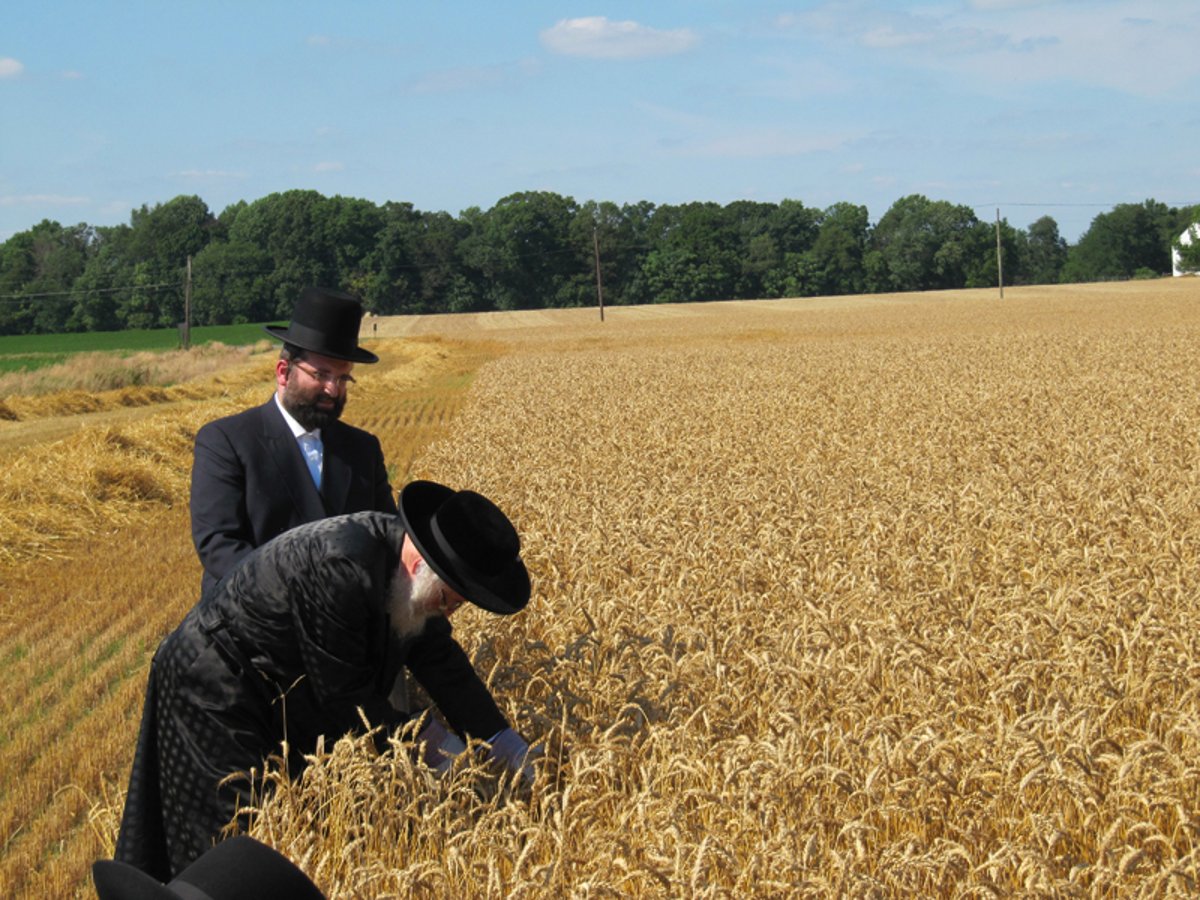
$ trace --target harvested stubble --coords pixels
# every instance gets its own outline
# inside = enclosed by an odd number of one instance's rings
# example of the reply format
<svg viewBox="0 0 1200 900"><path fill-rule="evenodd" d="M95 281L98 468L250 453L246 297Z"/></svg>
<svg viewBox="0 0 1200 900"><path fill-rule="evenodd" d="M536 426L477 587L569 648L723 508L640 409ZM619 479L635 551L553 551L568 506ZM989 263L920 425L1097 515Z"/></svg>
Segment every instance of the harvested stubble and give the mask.
<svg viewBox="0 0 1200 900"><path fill-rule="evenodd" d="M187 497L192 435L204 421L261 402L269 396L273 357L265 356L205 381L205 401L172 393L132 412L114 396L101 397L102 412L85 412L76 423L62 417L57 397L27 398L26 411L54 409L53 416L0 424L3 429L26 429L6 456L0 487L0 655L5 689L0 692L0 897L94 896L88 873L92 860L111 854L136 735L147 666L154 648L194 601L200 573L188 531ZM418 444L439 433L469 379L455 343L424 340L381 344L385 361L362 376L348 418L358 424L370 419L392 462L406 467ZM436 400L402 421L394 408L420 388Z"/></svg>
<svg viewBox="0 0 1200 900"><path fill-rule="evenodd" d="M610 344L554 353L520 352L487 365L453 434L422 459L422 473L495 496L520 525L536 593L527 613L502 622L470 609L457 630L518 725L566 750L529 799L473 794L473 770L432 789L424 775L346 744L265 805L261 833L306 861L333 896L766 896L1193 895L1200 887L1200 611L1197 607L1200 371L1194 364L1200 319L1193 297L1137 298L1123 307L1101 295L1020 299L910 302L864 315L787 316L784 305L702 312L703 329L676 320L668 337L614 327Z"/></svg>

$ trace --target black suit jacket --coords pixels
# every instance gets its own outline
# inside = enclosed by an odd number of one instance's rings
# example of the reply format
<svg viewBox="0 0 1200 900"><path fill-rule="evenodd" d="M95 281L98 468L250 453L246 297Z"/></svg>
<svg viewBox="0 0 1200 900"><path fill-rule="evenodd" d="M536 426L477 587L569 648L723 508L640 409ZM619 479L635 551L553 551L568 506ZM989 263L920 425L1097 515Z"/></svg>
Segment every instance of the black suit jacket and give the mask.
<svg viewBox="0 0 1200 900"><path fill-rule="evenodd" d="M252 550L297 525L335 515L372 510L396 514L397 508L378 439L370 433L338 421L321 430L324 453L321 491L317 491L296 440L272 398L266 404L203 425L195 439L190 499L192 537L203 568L202 591L206 592Z"/></svg>

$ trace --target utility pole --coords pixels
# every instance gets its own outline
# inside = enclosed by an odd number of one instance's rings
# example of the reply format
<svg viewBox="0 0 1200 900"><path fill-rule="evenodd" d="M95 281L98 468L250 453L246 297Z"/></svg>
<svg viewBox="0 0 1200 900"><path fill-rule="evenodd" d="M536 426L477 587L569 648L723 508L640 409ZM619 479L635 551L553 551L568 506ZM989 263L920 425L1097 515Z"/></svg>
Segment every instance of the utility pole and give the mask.
<svg viewBox="0 0 1200 900"><path fill-rule="evenodd" d="M598 241L598 232L594 225L593 230L594 254L598 301L600 316L600 320L604 322L604 308L600 265L600 261Z"/></svg>
<svg viewBox="0 0 1200 900"><path fill-rule="evenodd" d="M1000 220L1000 211L998 207L996 210L996 225L997 259L999 294L1001 300L1004 296L1003 281L1002 253Z"/></svg>
<svg viewBox="0 0 1200 900"><path fill-rule="evenodd" d="M186 274L184 300L184 321L182 327L182 345L184 350L190 349L190 326L192 283L192 256L188 255L186 261Z"/></svg>

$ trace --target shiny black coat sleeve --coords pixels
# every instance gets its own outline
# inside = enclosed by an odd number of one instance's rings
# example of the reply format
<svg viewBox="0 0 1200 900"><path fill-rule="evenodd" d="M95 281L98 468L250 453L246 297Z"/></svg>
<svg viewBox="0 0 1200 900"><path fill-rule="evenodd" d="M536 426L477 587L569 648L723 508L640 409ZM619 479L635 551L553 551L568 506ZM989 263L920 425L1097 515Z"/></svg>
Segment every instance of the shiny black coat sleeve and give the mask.
<svg viewBox="0 0 1200 900"><path fill-rule="evenodd" d="M466 654L454 638L448 620L439 616L428 621L424 632L410 645L406 665L444 715L451 727L461 734L486 740L509 725L499 709L490 691L479 677Z"/></svg>
<svg viewBox="0 0 1200 900"><path fill-rule="evenodd" d="M349 698L367 697L380 691L379 675L386 639L385 622L380 613L378 600L370 600L381 592L381 573L373 573L357 559L334 555L322 560L318 577L309 578L294 589L295 601L292 606L298 650L311 687L319 703L326 704Z"/></svg>

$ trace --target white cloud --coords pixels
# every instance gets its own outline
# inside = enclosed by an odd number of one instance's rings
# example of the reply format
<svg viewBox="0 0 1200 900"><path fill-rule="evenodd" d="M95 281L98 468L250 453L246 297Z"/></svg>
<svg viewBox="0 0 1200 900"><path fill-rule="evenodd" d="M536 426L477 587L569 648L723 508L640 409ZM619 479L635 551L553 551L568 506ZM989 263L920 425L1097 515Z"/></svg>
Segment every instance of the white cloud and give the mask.
<svg viewBox="0 0 1200 900"><path fill-rule="evenodd" d="M1177 0L1073 0L971 0L965 7L925 6L914 12L887 8L877 0L826 2L806 12L777 17L775 27L821 41L858 45L896 64L970 77L1002 87L1020 83L1059 81L1154 96L1185 87L1200 74L1200 55L1194 51L1200 34L1196 21L1181 15ZM1155 59L1155 66L1130 65L1136 59Z"/></svg>
<svg viewBox="0 0 1200 900"><path fill-rule="evenodd" d="M84 77L82 72L75 70L66 70L62 72L60 77L65 80L80 80Z"/></svg>
<svg viewBox="0 0 1200 900"><path fill-rule="evenodd" d="M882 25L868 30L861 35L861 42L867 47L883 49L897 48L930 43L936 39L936 35L932 31L914 30L900 30L888 25Z"/></svg>
<svg viewBox="0 0 1200 900"><path fill-rule="evenodd" d="M1045 6L1060 2L1060 0L970 0L969 6L974 9L987 11L992 10L1003 10L1025 8L1039 6Z"/></svg>
<svg viewBox="0 0 1200 900"><path fill-rule="evenodd" d="M0 78L11 78L16 77L22 74L24 70L24 66L19 60L9 57L0 57Z"/></svg>
<svg viewBox="0 0 1200 900"><path fill-rule="evenodd" d="M496 67L461 67L426 73L410 86L411 92L417 94L435 94L456 93L489 85L496 82L501 77Z"/></svg>
<svg viewBox="0 0 1200 900"><path fill-rule="evenodd" d="M750 82L744 89L746 93L757 96L764 96L792 102L833 95L846 95L855 89L857 75L841 70L834 64L822 59L799 55L795 57L779 56L764 58L760 61L760 67L766 74L756 83Z"/></svg>
<svg viewBox="0 0 1200 900"><path fill-rule="evenodd" d="M646 113L658 121L664 122L674 125L692 128L704 127L710 124L710 119L704 116L645 101L635 100L632 105L637 109Z"/></svg>
<svg viewBox="0 0 1200 900"><path fill-rule="evenodd" d="M345 167L342 162L334 161L323 161L316 164L312 167L312 171L317 173L330 172L337 172L344 171Z"/></svg>
<svg viewBox="0 0 1200 900"><path fill-rule="evenodd" d="M111 216L127 214L138 205L131 200L118 198L109 201L103 204L99 208L101 213L105 215Z"/></svg>
<svg viewBox="0 0 1200 900"><path fill-rule="evenodd" d="M81 196L56 195L51 194L28 194L24 195L0 195L0 206L11 207L29 205L62 206L78 206L90 202L90 198Z"/></svg>
<svg viewBox="0 0 1200 900"><path fill-rule="evenodd" d="M538 64L530 59L517 62L487 66L467 66L425 73L408 87L412 94L447 94L501 86L527 77L538 72Z"/></svg>
<svg viewBox="0 0 1200 900"><path fill-rule="evenodd" d="M747 159L795 156L837 150L846 145L848 138L843 135L820 135L798 134L775 130L747 130L714 139L689 151L684 151L686 155Z"/></svg>
<svg viewBox="0 0 1200 900"><path fill-rule="evenodd" d="M174 173L176 177L188 179L204 180L217 179L243 179L247 177L246 173L221 170L209 170L189 169Z"/></svg>
<svg viewBox="0 0 1200 900"><path fill-rule="evenodd" d="M1148 96L1159 95L1184 86L1200 75L1200 55L1194 51L1199 34L1195 22L1179 16L1179 5L1159 0L1122 0L1106 4L1061 4L1052 8L1025 11L1014 8L994 23L1003 30L1003 41L963 65L981 74L1004 73L1004 77L1020 81L1062 80ZM1155 66L1131 65L1130 60L1155 59Z"/></svg>
<svg viewBox="0 0 1200 900"><path fill-rule="evenodd" d="M658 30L632 21L614 21L604 17L585 17L561 20L539 34L545 48L562 55L601 59L629 59L667 56L684 52L698 43L699 37L689 29Z"/></svg>

